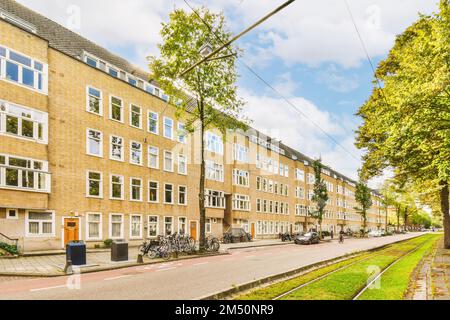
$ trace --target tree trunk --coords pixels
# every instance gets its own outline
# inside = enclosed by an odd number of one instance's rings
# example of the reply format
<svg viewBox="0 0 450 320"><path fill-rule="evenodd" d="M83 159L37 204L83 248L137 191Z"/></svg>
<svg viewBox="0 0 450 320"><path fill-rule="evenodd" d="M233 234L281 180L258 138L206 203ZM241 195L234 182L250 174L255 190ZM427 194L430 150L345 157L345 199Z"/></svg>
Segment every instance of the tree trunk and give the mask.
<svg viewBox="0 0 450 320"><path fill-rule="evenodd" d="M440 192L440 195L441 209L443 217L444 237L444 246L446 249L450 249L450 223L449 202L449 187L448 182L444 181L441 181L439 185L443 186Z"/></svg>
<svg viewBox="0 0 450 320"><path fill-rule="evenodd" d="M205 252L206 232L205 228L206 220L205 197L205 151L204 132L205 128L204 127L204 122L203 105L201 102L201 109L200 107L201 113L200 118L201 124L201 128L200 132L201 136L201 154L200 175L199 198L200 222L200 233L199 252Z"/></svg>
<svg viewBox="0 0 450 320"><path fill-rule="evenodd" d="M363 217L363 237L365 237L367 224L367 213L364 212Z"/></svg>
<svg viewBox="0 0 450 320"><path fill-rule="evenodd" d="M396 209L397 223L397 227L396 229L398 233L400 230L400 213L401 215L400 208L398 207Z"/></svg>
<svg viewBox="0 0 450 320"><path fill-rule="evenodd" d="M388 232L387 227L388 229L388 208L386 205L385 212L385 230L386 234Z"/></svg>
<svg viewBox="0 0 450 320"><path fill-rule="evenodd" d="M407 229L408 215L408 208L405 208L404 213L404 230L406 233Z"/></svg>

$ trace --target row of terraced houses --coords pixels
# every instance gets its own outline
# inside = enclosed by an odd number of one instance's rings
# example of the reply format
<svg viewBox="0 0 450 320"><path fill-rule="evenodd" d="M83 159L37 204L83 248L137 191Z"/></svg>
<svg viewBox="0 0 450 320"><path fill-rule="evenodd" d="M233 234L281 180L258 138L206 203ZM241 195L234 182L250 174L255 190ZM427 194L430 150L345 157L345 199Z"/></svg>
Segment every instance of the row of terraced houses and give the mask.
<svg viewBox="0 0 450 320"><path fill-rule="evenodd" d="M148 74L79 35L11 0L1 0L0 8L0 236L18 240L22 251L62 249L68 241L83 240L91 247L102 244L105 239L125 239L135 246L145 239L176 232L184 232L198 239L199 233L198 187L200 174L196 144L197 135L185 135L183 121L175 116L175 108L168 103L168 97L149 78ZM317 223L308 213L315 208L311 200L314 177L311 159L281 143L255 130L224 135L212 130L206 133L206 190L207 213L206 232L219 237L231 227L242 227L256 238L274 238L281 232L294 232L315 228ZM359 231L363 222L355 210L355 182L328 167L322 171L330 195L322 229L336 232L349 229ZM380 199L374 190L374 204L369 213L368 229L384 228L384 212L380 206Z"/></svg>

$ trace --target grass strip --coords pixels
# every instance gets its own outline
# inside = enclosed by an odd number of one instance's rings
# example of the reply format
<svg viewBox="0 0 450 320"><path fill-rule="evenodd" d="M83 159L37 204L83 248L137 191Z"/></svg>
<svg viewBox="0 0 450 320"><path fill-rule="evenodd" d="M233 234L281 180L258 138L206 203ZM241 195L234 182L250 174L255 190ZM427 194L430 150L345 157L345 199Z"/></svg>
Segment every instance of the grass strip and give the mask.
<svg viewBox="0 0 450 320"><path fill-rule="evenodd" d="M399 300L403 299L408 289L412 274L417 266L423 258L429 254L436 243L441 237L441 235L434 235L425 245L403 259L388 270L380 277L381 281L380 286L375 286L365 291L357 300Z"/></svg>
<svg viewBox="0 0 450 320"><path fill-rule="evenodd" d="M246 294L237 297L236 300L270 300L284 293L324 275L328 273L361 260L368 259L369 264L361 262L363 269L357 270L357 275L352 273L342 278L340 274L349 269L353 269L359 265L359 262L345 270L337 271L336 273L309 285L285 297L288 299L296 299L300 298L305 299L336 299L343 296L348 296L347 291L358 290L357 284L367 280L367 267L376 263L384 265L388 264L399 256L411 250L419 244L425 241L423 237L411 239L401 243L389 245L388 247L374 252L363 253L355 257L344 260L312 271L297 277L255 290ZM319 296L311 295L312 292L304 297L302 296L297 297L300 291L303 291L312 286L321 292ZM331 294L325 294L327 290L334 288L347 287L342 281L347 281L347 277L351 278L354 285L343 291L339 289L335 290L330 290ZM324 284L326 280L334 275L338 276L333 278L331 282L327 282L326 288L320 291L320 284Z"/></svg>

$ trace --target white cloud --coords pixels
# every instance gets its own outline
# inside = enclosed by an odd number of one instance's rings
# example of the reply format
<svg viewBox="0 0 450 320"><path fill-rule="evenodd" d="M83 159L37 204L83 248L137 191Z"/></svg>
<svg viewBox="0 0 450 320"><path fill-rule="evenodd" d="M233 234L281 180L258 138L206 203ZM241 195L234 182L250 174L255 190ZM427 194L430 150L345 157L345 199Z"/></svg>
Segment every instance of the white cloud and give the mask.
<svg viewBox="0 0 450 320"><path fill-rule="evenodd" d="M275 89L283 95L286 96L292 96L300 84L298 83L292 79L292 76L290 72L286 72L277 76L276 84L274 86Z"/></svg>
<svg viewBox="0 0 450 320"><path fill-rule="evenodd" d="M321 110L311 102L301 97L295 96L289 100L306 116L301 115L283 100L269 96L256 95L242 89L241 95L248 102L244 110L246 116L253 121L252 126L264 133L280 140L285 144L313 158L322 157L324 163L353 179L357 179L357 170L360 165L360 151L354 147L353 131L355 124L343 117ZM333 137L339 144L335 143L329 136Z"/></svg>
<svg viewBox="0 0 450 320"><path fill-rule="evenodd" d="M256 45L248 46L248 35L240 41L241 45L248 48L247 57L252 65L259 64L267 65L269 59L280 58L286 63L303 63L314 66L328 61L347 67L357 67L365 57L348 14L343 0L320 0L316 1L298 0L250 33L256 36ZM183 1L145 0L75 0L17 0L21 3L66 26L70 17L67 11L70 6L79 6L81 15L81 29L76 31L103 46L117 48L125 48L133 51L132 60L141 66L146 66L145 55L157 53L156 44L160 39L159 33L161 21L167 21L169 12L176 6L188 9ZM385 54L392 45L395 35L401 32L417 18L417 12L429 13L436 8L436 0L348 0L362 35L372 56ZM230 0L200 1L190 0L191 4L196 6L205 4L215 11L224 10L228 17L230 27L237 32L254 22L283 2L267 0L252 1Z"/></svg>
<svg viewBox="0 0 450 320"><path fill-rule="evenodd" d="M346 67L357 67L366 58L343 0L322 0L316 1L298 0L253 31L262 33L271 40L272 44L268 49L273 57L282 59L286 63L304 63L314 67L327 62L334 62ZM361 35L371 56L385 55L392 46L396 35L400 33L409 25L418 18L418 11L428 14L437 8L437 0L399 0L395 1L387 0L348 0ZM235 18L243 21L239 25L249 25L283 2L282 1L260 0L257 5L252 1L245 1L238 10L241 15ZM220 0L224 6L234 7L235 2Z"/></svg>
<svg viewBox="0 0 450 320"><path fill-rule="evenodd" d="M339 71L334 65L330 65L327 69L319 71L315 80L319 83L327 85L331 90L336 91L342 93L347 93L353 91L359 87L359 81L358 76L354 75L347 77L343 76Z"/></svg>
<svg viewBox="0 0 450 320"><path fill-rule="evenodd" d="M154 0L150 1L142 0L125 1L119 0L98 0L94 1L88 0L47 0L43 1L33 0L19 0L20 3L48 17L64 26L69 27L73 25L73 14L79 13L80 28L71 29L104 47L128 52L130 61L146 69L146 56L157 53L156 45L160 40L159 32L161 28L161 23L168 19L168 14L173 8L173 3L162 0ZM75 5L79 10L72 10Z"/></svg>

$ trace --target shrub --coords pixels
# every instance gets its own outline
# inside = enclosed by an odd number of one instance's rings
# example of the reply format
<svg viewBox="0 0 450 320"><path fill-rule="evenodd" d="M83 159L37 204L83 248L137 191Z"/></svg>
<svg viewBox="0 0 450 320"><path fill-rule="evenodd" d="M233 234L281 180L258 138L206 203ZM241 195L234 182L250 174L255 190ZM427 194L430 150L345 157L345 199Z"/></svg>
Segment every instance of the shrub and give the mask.
<svg viewBox="0 0 450 320"><path fill-rule="evenodd" d="M5 244L7 243L0 242L0 249L2 249L12 255L17 255L19 254L18 249L16 246Z"/></svg>
<svg viewBox="0 0 450 320"><path fill-rule="evenodd" d="M110 248L112 244L113 240L111 239L106 239L105 241L104 239L104 244L105 248Z"/></svg>

